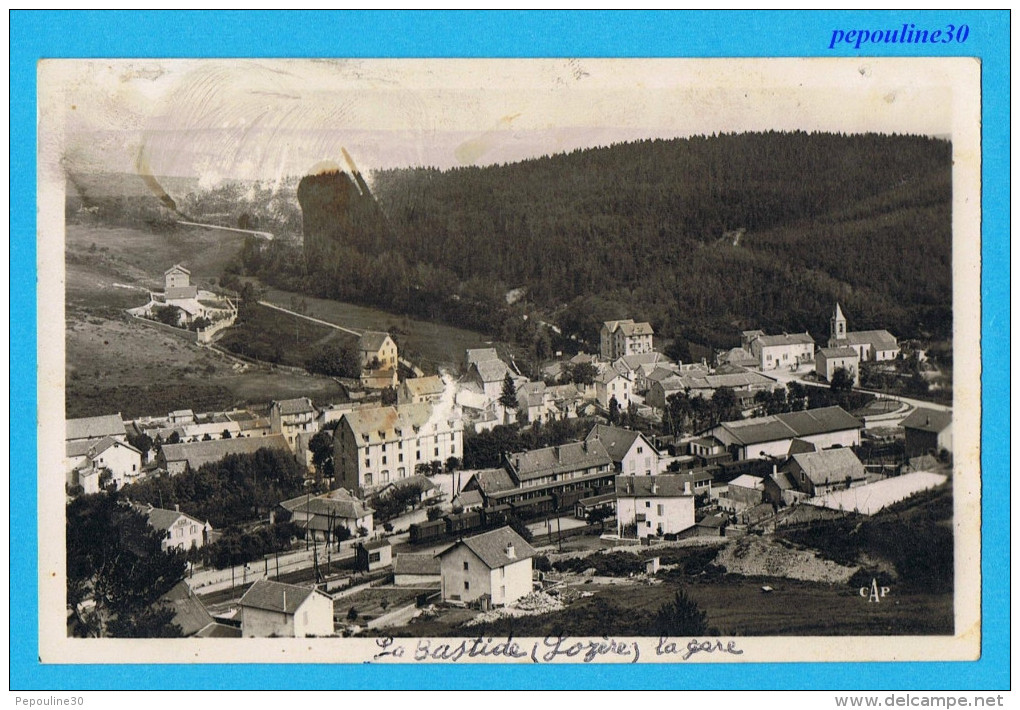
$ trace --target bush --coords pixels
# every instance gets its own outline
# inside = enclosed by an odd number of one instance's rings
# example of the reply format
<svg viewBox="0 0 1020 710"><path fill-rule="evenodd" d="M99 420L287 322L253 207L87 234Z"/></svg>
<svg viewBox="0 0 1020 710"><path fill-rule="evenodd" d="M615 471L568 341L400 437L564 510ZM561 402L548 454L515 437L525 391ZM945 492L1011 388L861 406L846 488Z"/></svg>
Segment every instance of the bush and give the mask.
<svg viewBox="0 0 1020 710"><path fill-rule="evenodd" d="M707 633L707 618L705 612L700 609L694 601L689 598L683 590L679 590L672 602L663 605L657 613L653 622L654 634L658 636L697 636Z"/></svg>

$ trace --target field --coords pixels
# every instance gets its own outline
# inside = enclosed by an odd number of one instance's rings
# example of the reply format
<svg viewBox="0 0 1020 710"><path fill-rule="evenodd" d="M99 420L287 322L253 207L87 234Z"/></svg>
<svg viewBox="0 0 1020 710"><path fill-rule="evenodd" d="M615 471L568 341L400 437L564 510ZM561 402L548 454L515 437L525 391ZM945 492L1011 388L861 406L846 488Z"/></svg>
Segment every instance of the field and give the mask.
<svg viewBox="0 0 1020 710"><path fill-rule="evenodd" d="M417 320L371 308L317 298L269 287L264 294L264 300L285 308L292 308L295 303L303 301L307 308L307 315L332 323L357 330L386 330L393 335L399 346L401 354L430 372L440 365L455 365L463 361L465 349L492 346L492 342L480 333L426 321Z"/></svg>
<svg viewBox="0 0 1020 710"><path fill-rule="evenodd" d="M219 342L220 346L230 351L265 362L278 363L293 367L303 367L305 362L330 343L355 342L356 336L315 323L257 304L245 308L235 326L226 331Z"/></svg>
<svg viewBox="0 0 1020 710"><path fill-rule="evenodd" d="M146 303L148 288L159 286L162 272L178 261L188 265L197 281L207 282L217 276L240 244L235 236L210 238L205 232L188 230L165 236L144 230L91 227L68 224L66 246L66 407L69 418L121 411L127 417L162 413L183 407L199 411L268 403L271 399L306 396L320 402L338 398L340 390L330 378L282 372L265 368L241 367L233 360L124 315L123 309Z"/></svg>

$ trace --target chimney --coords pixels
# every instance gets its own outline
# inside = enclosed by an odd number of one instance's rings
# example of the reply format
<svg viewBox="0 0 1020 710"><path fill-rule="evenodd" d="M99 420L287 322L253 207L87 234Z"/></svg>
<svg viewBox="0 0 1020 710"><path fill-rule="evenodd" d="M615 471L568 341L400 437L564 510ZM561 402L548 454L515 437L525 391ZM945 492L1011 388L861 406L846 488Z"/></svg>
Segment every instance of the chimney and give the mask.
<svg viewBox="0 0 1020 710"><path fill-rule="evenodd" d="M512 543L508 543L506 547L506 556L510 559L516 559L516 555L514 546Z"/></svg>
<svg viewBox="0 0 1020 710"><path fill-rule="evenodd" d="M284 589L283 592L283 602L282 606L284 611L286 611L287 607L286 600L286 589Z"/></svg>
<svg viewBox="0 0 1020 710"><path fill-rule="evenodd" d="M658 487L657 483L654 479L652 482L651 489L651 493L652 495L656 495L658 491Z"/></svg>
<svg viewBox="0 0 1020 710"><path fill-rule="evenodd" d="M176 512L180 512L180 505L175 503L174 506L175 513Z"/></svg>

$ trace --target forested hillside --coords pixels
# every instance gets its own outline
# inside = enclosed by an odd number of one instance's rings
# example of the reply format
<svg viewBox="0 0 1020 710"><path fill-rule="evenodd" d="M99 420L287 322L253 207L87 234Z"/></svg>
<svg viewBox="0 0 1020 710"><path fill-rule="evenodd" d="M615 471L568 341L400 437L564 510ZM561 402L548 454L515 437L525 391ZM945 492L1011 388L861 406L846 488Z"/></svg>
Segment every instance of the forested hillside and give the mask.
<svg viewBox="0 0 1020 710"><path fill-rule="evenodd" d="M808 330L823 337L834 300L841 301L854 329L887 328L900 337L945 338L951 335L951 145L940 139L900 136L766 133L646 141L585 150L507 165L448 170L410 169L375 173L372 188L385 216L384 237L350 234L350 220L332 218L336 199L302 200L306 243L333 242L332 259L309 259L305 275L290 271L289 283L329 296L435 317L505 335L509 314L524 309L592 342L602 319L624 316L650 320L660 334L718 347L736 344L741 328L758 327L774 332ZM284 276L278 267L295 264L292 256L263 254L256 270ZM526 302L510 308L503 298L508 289L527 288Z"/></svg>

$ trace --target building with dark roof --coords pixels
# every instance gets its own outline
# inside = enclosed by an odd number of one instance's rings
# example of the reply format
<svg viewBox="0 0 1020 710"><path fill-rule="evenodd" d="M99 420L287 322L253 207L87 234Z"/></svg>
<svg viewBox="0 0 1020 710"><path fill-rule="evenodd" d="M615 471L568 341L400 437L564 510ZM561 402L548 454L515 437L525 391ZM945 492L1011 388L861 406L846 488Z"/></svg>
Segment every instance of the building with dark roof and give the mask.
<svg viewBox="0 0 1020 710"><path fill-rule="evenodd" d="M586 437L586 441L600 441L613 461L615 472L633 475L651 475L659 473L659 454L654 445L641 432L614 426L596 424Z"/></svg>
<svg viewBox="0 0 1020 710"><path fill-rule="evenodd" d="M721 423L707 432L723 443L738 460L770 457L786 457L794 439L801 439L821 449L839 446L844 447L859 446L862 423L838 406L827 407Z"/></svg>
<svg viewBox="0 0 1020 710"><path fill-rule="evenodd" d="M101 439L105 437L111 437L120 441L126 441L126 428L120 413L115 414L66 420L65 428L66 432L65 441L70 441L90 439Z"/></svg>
<svg viewBox="0 0 1020 710"><path fill-rule="evenodd" d="M830 382L837 369L844 369L851 376L854 386L860 386L860 358L858 350L848 346L841 347L834 347L820 348L815 355L815 371L820 378Z"/></svg>
<svg viewBox="0 0 1020 710"><path fill-rule="evenodd" d="M241 636L241 629L219 621L212 616L201 601L190 588L186 582L182 580L159 599L170 607L173 612L173 621L181 630L183 637L215 638L236 638Z"/></svg>
<svg viewBox="0 0 1020 710"><path fill-rule="evenodd" d="M350 536L371 535L374 529L373 517L374 510L342 488L315 496L308 495L300 496L281 502L280 507L289 512L293 523L310 539L322 541L332 540L339 527L346 528Z"/></svg>
<svg viewBox="0 0 1020 710"><path fill-rule="evenodd" d="M902 421L906 455L910 458L926 455L936 455L942 450L952 452L952 415L951 411L946 411L923 408L917 408Z"/></svg>
<svg viewBox="0 0 1020 710"><path fill-rule="evenodd" d="M314 588L280 583L261 578L247 590L238 603L240 608L242 637L322 637L334 635L333 614L333 601L328 595Z"/></svg>
<svg viewBox="0 0 1020 710"><path fill-rule="evenodd" d="M204 464L217 462L229 455L244 454L252 454L261 449L266 448L290 453L290 449L284 437L278 434L264 437L240 437L175 444L164 444L157 456L157 465L173 476L188 471L196 471Z"/></svg>
<svg viewBox="0 0 1020 710"><path fill-rule="evenodd" d="M794 454L780 470L786 473L797 489L810 497L820 496L835 490L842 490L868 483L865 468L853 451L847 448L834 448L815 452Z"/></svg>
<svg viewBox="0 0 1020 710"><path fill-rule="evenodd" d="M412 587L439 587L441 583L441 564L439 558L430 553L399 553L394 556L394 585Z"/></svg>
<svg viewBox="0 0 1020 710"><path fill-rule="evenodd" d="M619 475L615 479L618 534L622 537L636 537L641 539L651 536L680 533L693 527L695 523L694 495L687 491L686 481L680 475L664 474L665 475L641 476Z"/></svg>
<svg viewBox="0 0 1020 710"><path fill-rule="evenodd" d="M532 558L537 554L536 550L509 526L465 538L439 553L442 597L444 601L458 603L477 603L484 608L508 605L532 591Z"/></svg>

